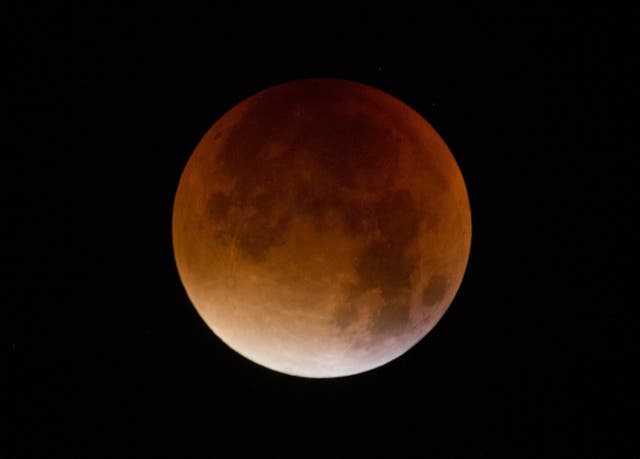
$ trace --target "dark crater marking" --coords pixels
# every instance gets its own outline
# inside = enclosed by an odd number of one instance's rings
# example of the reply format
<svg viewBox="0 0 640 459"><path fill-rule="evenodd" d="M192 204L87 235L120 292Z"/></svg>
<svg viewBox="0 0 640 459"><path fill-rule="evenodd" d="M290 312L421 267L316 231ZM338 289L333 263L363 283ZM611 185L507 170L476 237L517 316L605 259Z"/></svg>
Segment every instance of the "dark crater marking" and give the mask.
<svg viewBox="0 0 640 459"><path fill-rule="evenodd" d="M381 290L385 305L374 320L374 332L383 335L403 334L409 319L410 276L417 262L417 255L405 255L408 246L418 234L420 217L407 190L397 190L390 193L377 203L370 215L381 234L381 239L370 243L357 258L355 266L359 279L358 283L348 289L348 299L352 302L363 292L377 288ZM351 305L337 315L338 326L347 326L357 318L357 313Z"/></svg>
<svg viewBox="0 0 640 459"><path fill-rule="evenodd" d="M430 279L428 284L423 288L422 295L422 304L429 307L434 306L443 299L447 291L448 281L446 277L439 275L433 275Z"/></svg>

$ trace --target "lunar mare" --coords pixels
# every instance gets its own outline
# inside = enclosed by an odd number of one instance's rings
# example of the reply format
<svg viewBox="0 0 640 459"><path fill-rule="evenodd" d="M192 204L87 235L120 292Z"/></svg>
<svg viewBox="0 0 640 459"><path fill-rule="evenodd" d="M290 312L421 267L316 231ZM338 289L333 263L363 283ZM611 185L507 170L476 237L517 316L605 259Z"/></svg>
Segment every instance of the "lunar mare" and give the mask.
<svg viewBox="0 0 640 459"><path fill-rule="evenodd" d="M193 305L212 331L235 351L258 364L286 374L318 378L344 376L364 372L394 360L422 339L445 313L460 286L469 255L471 236L470 206L463 177L449 148L427 121L401 101L375 88L343 80L316 79L296 81L269 88L241 102L217 121L203 137L185 166L175 196L172 225L174 252L180 278Z"/></svg>

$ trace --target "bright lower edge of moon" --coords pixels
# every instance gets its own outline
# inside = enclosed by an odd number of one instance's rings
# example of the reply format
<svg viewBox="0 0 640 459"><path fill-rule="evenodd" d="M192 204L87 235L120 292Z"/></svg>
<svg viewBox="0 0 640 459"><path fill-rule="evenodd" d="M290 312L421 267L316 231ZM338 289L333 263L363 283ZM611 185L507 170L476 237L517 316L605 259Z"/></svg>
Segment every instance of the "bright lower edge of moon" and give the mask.
<svg viewBox="0 0 640 459"><path fill-rule="evenodd" d="M187 295L206 324L228 346L251 361L281 373L312 378L338 377L361 373L385 364L409 350L432 329L449 307L461 283L467 263L471 241L471 214L465 183L455 159L443 140L425 119L401 101L373 87L337 79L309 79L282 84L257 93L232 108L208 130L188 160L178 184L173 207L172 234L176 264Z"/></svg>

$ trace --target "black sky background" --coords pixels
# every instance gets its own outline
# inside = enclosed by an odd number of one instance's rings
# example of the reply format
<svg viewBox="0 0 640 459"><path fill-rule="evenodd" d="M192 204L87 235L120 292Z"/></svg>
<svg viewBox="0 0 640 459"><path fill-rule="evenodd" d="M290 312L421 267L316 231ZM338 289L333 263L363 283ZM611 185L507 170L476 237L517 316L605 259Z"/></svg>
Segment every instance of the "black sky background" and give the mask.
<svg viewBox="0 0 640 459"><path fill-rule="evenodd" d="M632 35L638 19L634 11L591 10L489 11L463 8L446 14L429 10L393 12L371 6L354 14L318 6L280 12L201 10L154 5L143 9L91 6L82 8L9 6L7 17L9 144L3 155L5 225L7 229L3 289L8 307L8 457L227 457L256 449L266 456L360 456L388 450L388 456L465 457L631 457L637 441L637 389L629 378L638 361L638 323L632 314L638 303L628 286L635 264L633 258L637 140L630 114L637 110L637 50ZM454 153L468 186L473 220L472 251L465 279L448 313L425 339L399 359L367 373L335 380L310 380L285 376L257 366L228 349L203 323L185 295L173 259L170 228L173 197L181 171L199 139L216 120L239 101L268 86L308 76L344 78L375 86L410 104L436 128Z"/></svg>

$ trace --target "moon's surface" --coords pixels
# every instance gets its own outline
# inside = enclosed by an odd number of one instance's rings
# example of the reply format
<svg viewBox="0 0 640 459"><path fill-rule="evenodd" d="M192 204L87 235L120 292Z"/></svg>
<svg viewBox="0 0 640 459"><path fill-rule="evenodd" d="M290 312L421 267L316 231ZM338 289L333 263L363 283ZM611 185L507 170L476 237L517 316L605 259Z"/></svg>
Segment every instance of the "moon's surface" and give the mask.
<svg viewBox="0 0 640 459"><path fill-rule="evenodd" d="M172 226L174 252L180 278L193 305L214 333L235 351L258 364L286 374L315 378L347 376L376 368L403 354L425 336L445 313L460 286L467 263L471 239L470 207L463 177L448 147L429 123L401 101L375 88L352 82L330 79L301 80L269 88L239 103L214 124L199 143L182 173L175 197Z"/></svg>

